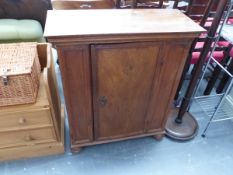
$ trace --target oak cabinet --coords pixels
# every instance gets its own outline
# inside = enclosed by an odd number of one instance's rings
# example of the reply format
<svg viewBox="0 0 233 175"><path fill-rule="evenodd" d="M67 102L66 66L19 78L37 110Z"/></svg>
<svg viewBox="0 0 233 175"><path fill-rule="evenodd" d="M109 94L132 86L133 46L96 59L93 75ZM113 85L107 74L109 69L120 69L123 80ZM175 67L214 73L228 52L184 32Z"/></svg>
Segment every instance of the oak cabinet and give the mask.
<svg viewBox="0 0 233 175"><path fill-rule="evenodd" d="M103 143L125 139L153 135L158 138L164 134L164 129L167 117L171 107L173 97L176 90L185 61L193 38L204 30L177 10L142 10L96 10L98 11L49 12L45 32L45 36L57 47L65 98L69 119L71 139L71 146L73 151L78 151L80 147L88 145ZM102 20L107 20L106 15L115 18L115 22L110 26L101 27L101 24L92 29L88 28L90 24L81 23L79 28L75 28L76 24L65 21L66 17L70 12L81 21L86 18L89 19L89 15L95 14L92 22L95 23L96 18L102 17ZM174 26L174 22L178 28L163 29L168 31L164 32L162 28L158 28L158 22L154 22L152 17L157 18L157 11L164 14L161 24L167 26L166 22L172 22L167 18L177 16L177 20L172 20ZM65 24L68 31L62 30L55 32L51 29L55 27L61 27L63 22ZM63 19L59 24L54 22L55 16L60 16L63 12ZM123 20L123 16L130 21L121 23L118 17ZM118 24L119 29L114 28L115 23L119 23ZM185 23L190 26L184 27ZM86 24L86 31L83 29ZM114 17L114 13L119 15ZM132 27L138 27L136 30Z"/></svg>

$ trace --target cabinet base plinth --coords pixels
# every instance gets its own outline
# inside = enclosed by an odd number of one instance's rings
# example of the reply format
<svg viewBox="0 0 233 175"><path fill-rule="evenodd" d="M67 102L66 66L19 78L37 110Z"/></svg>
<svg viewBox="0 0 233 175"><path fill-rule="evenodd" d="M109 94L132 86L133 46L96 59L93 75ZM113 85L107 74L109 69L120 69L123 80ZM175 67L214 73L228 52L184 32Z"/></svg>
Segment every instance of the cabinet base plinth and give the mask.
<svg viewBox="0 0 233 175"><path fill-rule="evenodd" d="M183 119L181 124L176 123L175 120L178 114L179 110L179 108L177 108L172 110L167 121L165 129L166 133L165 135L170 138L175 140L182 141L187 141L192 139L197 135L198 129L198 124L197 122L191 114L187 112L184 114Z"/></svg>

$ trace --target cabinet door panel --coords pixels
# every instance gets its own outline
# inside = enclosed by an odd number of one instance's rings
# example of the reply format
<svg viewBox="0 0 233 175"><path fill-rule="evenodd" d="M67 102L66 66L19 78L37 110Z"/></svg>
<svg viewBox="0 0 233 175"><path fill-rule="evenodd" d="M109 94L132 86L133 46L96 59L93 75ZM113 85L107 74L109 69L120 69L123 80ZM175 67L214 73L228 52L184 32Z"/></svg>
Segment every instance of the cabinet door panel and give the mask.
<svg viewBox="0 0 233 175"><path fill-rule="evenodd" d="M190 46L190 43L178 43L180 42L174 43L170 42L166 43L161 54L161 57L156 70L153 88L151 96L150 106L149 106L147 115L146 124L146 130L149 132L153 132L157 130L164 130L165 123L172 105L173 100L180 78Z"/></svg>
<svg viewBox="0 0 233 175"><path fill-rule="evenodd" d="M145 127L145 119L150 99L150 94L153 82L156 63L159 53L160 47L160 43L152 43L147 43L116 44L108 45L93 45L91 50L92 56L93 94L94 116L95 138L97 140L112 139L130 136L144 133Z"/></svg>
<svg viewBox="0 0 233 175"><path fill-rule="evenodd" d="M93 140L93 123L92 108L91 85L91 77L90 62L89 45L80 45L65 45L63 46L57 46L60 66L65 97L66 105L69 118L70 129L72 144L77 144L82 143L89 142Z"/></svg>

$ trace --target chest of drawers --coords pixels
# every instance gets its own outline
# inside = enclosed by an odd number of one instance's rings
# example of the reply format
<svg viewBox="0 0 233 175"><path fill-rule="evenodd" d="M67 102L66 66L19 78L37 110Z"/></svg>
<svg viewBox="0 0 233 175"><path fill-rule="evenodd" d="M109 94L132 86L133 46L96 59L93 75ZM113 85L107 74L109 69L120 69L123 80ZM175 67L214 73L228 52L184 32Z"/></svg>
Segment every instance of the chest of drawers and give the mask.
<svg viewBox="0 0 233 175"><path fill-rule="evenodd" d="M46 44L38 44L38 49L40 60L43 70L41 74L40 82L40 86L36 103L32 104L22 105L18 105L0 108L0 161L46 155L64 153L64 144L63 140L64 134L64 127L63 110L60 103L57 86L53 63L51 59L51 49L50 45Z"/></svg>

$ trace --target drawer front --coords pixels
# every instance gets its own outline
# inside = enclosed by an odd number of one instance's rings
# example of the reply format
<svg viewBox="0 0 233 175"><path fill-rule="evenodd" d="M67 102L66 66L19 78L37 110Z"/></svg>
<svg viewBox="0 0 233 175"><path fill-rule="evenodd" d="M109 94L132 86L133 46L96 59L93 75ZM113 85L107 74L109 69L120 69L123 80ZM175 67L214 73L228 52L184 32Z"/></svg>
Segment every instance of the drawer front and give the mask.
<svg viewBox="0 0 233 175"><path fill-rule="evenodd" d="M110 0L88 0L90 1L82 0L75 0L69 1L65 0L54 0L53 3L53 8L56 9L110 9L115 7L115 5L114 1Z"/></svg>
<svg viewBox="0 0 233 175"><path fill-rule="evenodd" d="M41 110L26 111L22 112L12 113L1 114L0 117L0 131L15 129L19 129L28 127L33 126L33 127L38 126L40 126L47 125L45 126L52 125L50 110L49 108L46 108Z"/></svg>
<svg viewBox="0 0 233 175"><path fill-rule="evenodd" d="M9 147L19 146L24 145L32 145L38 143L42 143L54 141L56 140L56 138L54 130L51 126L47 128L36 129L30 130L15 131L9 132L0 132L0 148Z"/></svg>

